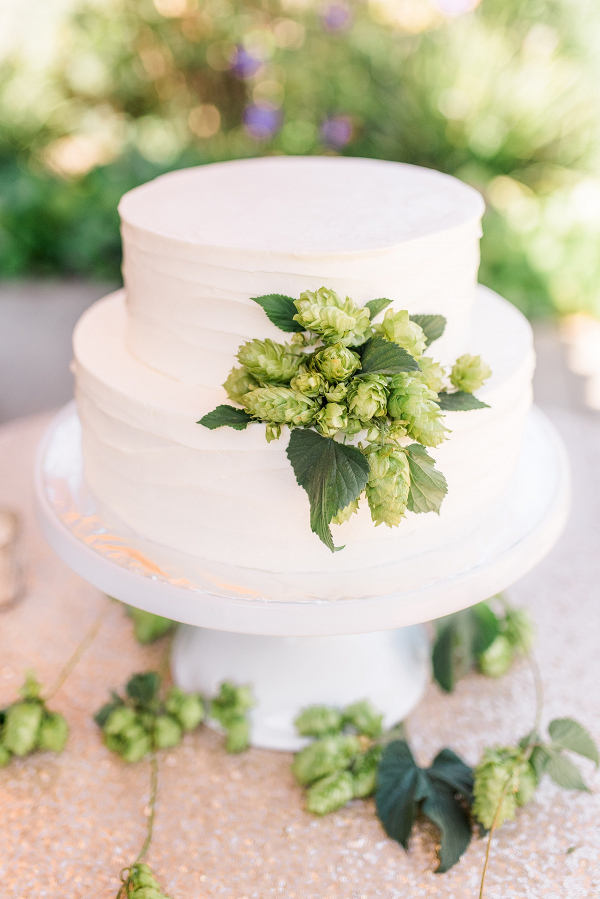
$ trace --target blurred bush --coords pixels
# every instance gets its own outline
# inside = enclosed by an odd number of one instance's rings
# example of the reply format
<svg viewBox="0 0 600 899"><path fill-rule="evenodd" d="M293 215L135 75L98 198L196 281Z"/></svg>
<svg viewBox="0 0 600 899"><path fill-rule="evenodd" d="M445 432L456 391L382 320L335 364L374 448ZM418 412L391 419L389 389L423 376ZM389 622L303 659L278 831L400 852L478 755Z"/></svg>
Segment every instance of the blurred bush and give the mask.
<svg viewBox="0 0 600 899"><path fill-rule="evenodd" d="M42 78L23 66L17 54L5 61L0 77L0 274L73 273L91 276L115 276L120 260L116 202L124 191L164 171L193 164L268 153L304 154L339 153L404 161L448 171L481 189L488 203L482 247L481 279L532 315L586 309L600 314L600 104L597 55L600 21L590 0L471 0L323 0L98 0L79 6L60 32L60 52Z"/></svg>

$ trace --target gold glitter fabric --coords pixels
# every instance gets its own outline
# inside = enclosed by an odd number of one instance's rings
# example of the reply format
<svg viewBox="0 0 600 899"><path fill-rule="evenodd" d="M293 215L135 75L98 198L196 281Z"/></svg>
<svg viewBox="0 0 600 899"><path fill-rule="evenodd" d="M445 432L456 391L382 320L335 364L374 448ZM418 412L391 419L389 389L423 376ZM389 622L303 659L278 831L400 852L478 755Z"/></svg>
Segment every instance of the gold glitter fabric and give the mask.
<svg viewBox="0 0 600 899"><path fill-rule="evenodd" d="M384 835L369 801L356 801L340 812L319 820L304 811L302 794L291 776L289 754L253 750L235 757L224 754L220 737L204 728L186 737L178 749L161 754L155 838L148 859L167 894L175 899L329 899L422 899L477 899L485 842L475 840L461 862L446 875L434 875L435 830L425 824L418 826L408 854ZM115 603L96 640L50 705L68 718L72 734L64 754L38 753L0 770L0 897L9 899L109 899L117 893L119 869L133 861L143 841L149 793L149 762L129 766L104 748L91 715L132 673L158 666L166 644L143 648L134 643L131 623ZM554 418L571 447L574 475L574 510L565 535L549 557L509 592L512 601L530 608L538 628L537 656L541 667L546 699L544 720L568 714L583 722L600 741L600 543L600 425L595 417L556 412ZM25 668L34 667L44 684L50 685L107 600L68 569L45 544L33 521L31 479L34 451L48 417L34 417L0 428L0 503L19 509L23 517L23 545L28 562L26 599L0 614L0 708L14 700ZM545 779L533 802L499 831L493 845L485 899L580 899L600 896L600 796L559 790ZM513 742L529 730L533 716L533 688L527 666L522 662L498 682L473 674L448 698L433 685L407 723L419 762L427 763L442 746L449 746L473 764L486 744ZM600 778L585 760L580 763L588 782L599 789Z"/></svg>

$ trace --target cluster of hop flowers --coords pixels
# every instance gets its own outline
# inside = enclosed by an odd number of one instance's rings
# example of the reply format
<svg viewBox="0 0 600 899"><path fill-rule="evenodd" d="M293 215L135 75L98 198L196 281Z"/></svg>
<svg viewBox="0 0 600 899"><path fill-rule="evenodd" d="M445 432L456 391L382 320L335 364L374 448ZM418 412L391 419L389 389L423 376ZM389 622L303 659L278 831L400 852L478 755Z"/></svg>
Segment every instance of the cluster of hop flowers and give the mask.
<svg viewBox="0 0 600 899"><path fill-rule="evenodd" d="M148 865L138 862L123 872L123 884L117 895L117 899L170 899L163 892L159 884Z"/></svg>
<svg viewBox="0 0 600 899"><path fill-rule="evenodd" d="M491 677L501 677L508 671L516 656L528 654L533 644L534 634L533 623L526 609L515 609L506 607L504 618L500 620L501 630L487 649L480 653L477 660L482 673Z"/></svg>
<svg viewBox="0 0 600 899"><path fill-rule="evenodd" d="M377 770L383 749L376 741L382 736L382 717L368 701L364 700L342 709L325 706L313 706L302 711L295 722L299 735L316 738L295 756L292 768L294 774L299 783L307 788L307 809L314 814L323 815L339 809L354 798L365 798L375 793Z"/></svg>
<svg viewBox="0 0 600 899"><path fill-rule="evenodd" d="M30 671L20 692L22 698L0 712L0 768L8 764L14 756L22 757L36 750L62 752L67 742L69 730L67 722L61 714L49 711L41 694L41 685Z"/></svg>
<svg viewBox="0 0 600 899"><path fill-rule="evenodd" d="M239 753L248 748L250 740L250 724L248 718L248 710L254 706L254 699L250 686L237 686L225 681L221 686L218 694L212 701L210 705L210 717L218 722L224 730L226 735L226 750L230 753Z"/></svg>
<svg viewBox="0 0 600 899"><path fill-rule="evenodd" d="M486 829L491 828L495 819L498 827L507 820L511 820L515 817L516 809L527 804L533 796L538 784L538 776L524 749L520 747L493 747L485 749L481 760L475 769L473 813Z"/></svg>
<svg viewBox="0 0 600 899"><path fill-rule="evenodd" d="M449 373L437 362L424 354L429 341L423 327L406 312L388 309L382 322L374 325L370 306L358 307L351 298L343 299L332 290L324 287L302 293L298 300L288 302L297 310L290 325L304 329L295 332L289 344L279 344L270 339L249 341L240 347L237 357L241 367L234 367L223 385L230 399L242 406L251 419L265 423L268 442L280 438L283 426L315 429L321 436L346 441L365 435L358 446L369 458L371 473L366 493L374 523L396 526L406 511L410 478L407 456L399 441L414 441L426 447L437 447L447 436L439 394L453 389L468 394L481 387L492 371L478 356L462 355ZM362 353L374 337L400 347L416 363L413 369L390 374L362 371ZM359 506L354 501L334 519L335 524L345 521ZM381 311L390 301L374 301L373 315Z"/></svg>

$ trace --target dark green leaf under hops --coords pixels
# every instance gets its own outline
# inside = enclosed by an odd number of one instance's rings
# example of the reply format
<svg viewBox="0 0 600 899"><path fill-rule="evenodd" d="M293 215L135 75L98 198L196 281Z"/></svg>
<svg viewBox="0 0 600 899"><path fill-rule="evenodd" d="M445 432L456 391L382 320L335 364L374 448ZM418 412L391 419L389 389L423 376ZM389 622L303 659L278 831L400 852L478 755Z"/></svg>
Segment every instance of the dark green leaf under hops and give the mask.
<svg viewBox="0 0 600 899"><path fill-rule="evenodd" d="M258 297L254 297L251 299L262 307L270 321L281 330L285 332L302 332L304 329L294 318L297 312L294 299L285 295L275 294L271 294Z"/></svg>
<svg viewBox="0 0 600 899"><path fill-rule="evenodd" d="M416 360L403 348L379 336L369 338L362 349L360 377L367 374L381 374L390 375L419 370L419 366Z"/></svg>
<svg viewBox="0 0 600 899"><path fill-rule="evenodd" d="M378 298L367 302L365 305L369 312L371 320L372 320L385 309L391 304L391 300L384 298Z"/></svg>
<svg viewBox="0 0 600 899"><path fill-rule="evenodd" d="M438 393L438 403L441 409L445 411L470 411L478 409L489 408L489 405L476 398L473 394L458 390L453 392L442 391Z"/></svg>
<svg viewBox="0 0 600 899"><path fill-rule="evenodd" d="M420 443L414 443L407 447L410 476L410 486L407 504L408 510L416 513L439 512L443 500L448 490L447 482L443 474L435 468L435 461Z"/></svg>
<svg viewBox="0 0 600 899"><path fill-rule="evenodd" d="M197 423L202 425L212 430L225 426L231 427L237 430L243 430L254 420L245 410L224 404L218 406L215 410L205 415Z"/></svg>
<svg viewBox="0 0 600 899"><path fill-rule="evenodd" d="M419 325L423 330L426 340L427 347L433 342L441 337L445 329L447 321L445 317L441 315L418 314L410 316L410 320Z"/></svg>
<svg viewBox="0 0 600 899"><path fill-rule="evenodd" d="M437 636L432 653L432 659L434 678L444 691L452 692L457 681L466 675L475 665L479 656L491 646L500 634L500 621L491 608L484 602L472 607L436 621Z"/></svg>

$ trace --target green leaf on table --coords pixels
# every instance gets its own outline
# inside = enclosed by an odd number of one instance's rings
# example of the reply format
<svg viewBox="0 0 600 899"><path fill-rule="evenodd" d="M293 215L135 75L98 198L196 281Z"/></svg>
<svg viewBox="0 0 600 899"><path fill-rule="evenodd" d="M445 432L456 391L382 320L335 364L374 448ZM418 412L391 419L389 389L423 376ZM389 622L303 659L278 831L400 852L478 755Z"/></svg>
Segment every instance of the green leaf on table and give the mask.
<svg viewBox="0 0 600 899"><path fill-rule="evenodd" d="M380 298L369 301L364 306L369 310L371 321L381 312L391 304L391 300L384 298Z"/></svg>
<svg viewBox="0 0 600 899"><path fill-rule="evenodd" d="M407 447L410 475L410 486L407 506L410 511L417 513L438 512L448 489L446 480L443 474L435 468L435 462L422 445L415 443Z"/></svg>
<svg viewBox="0 0 600 899"><path fill-rule="evenodd" d="M548 730L554 746L569 750L589 759L598 767L600 760L597 746L589 733L581 724L569 718L551 720Z"/></svg>
<svg viewBox="0 0 600 899"><path fill-rule="evenodd" d="M312 530L332 552L336 551L329 526L332 519L340 510L359 497L366 485L369 473L369 463L365 456L355 447L344 445L330 438L323 437L313 430L294 428L291 433L287 454L299 485L307 491L310 504L310 524Z"/></svg>
<svg viewBox="0 0 600 899"><path fill-rule="evenodd" d="M453 392L441 391L438 395L438 403L441 409L445 411L468 411L485 408L490 408L489 405L476 398L474 395L463 391L457 391Z"/></svg>
<svg viewBox="0 0 600 899"><path fill-rule="evenodd" d="M427 347L433 342L441 337L444 332L446 325L446 318L441 315L433 315L425 314L423 315L411 315L410 320L421 326L424 332L426 340Z"/></svg>
<svg viewBox="0 0 600 899"><path fill-rule="evenodd" d="M111 692L112 701L103 705L99 710L94 717L94 720L99 727L103 728L111 713L120 706L124 705L124 702L116 692L112 691Z"/></svg>
<svg viewBox="0 0 600 899"><path fill-rule="evenodd" d="M127 696L135 702L141 705L149 705L157 698L160 686L160 677L157 672L137 673L127 682L126 687Z"/></svg>
<svg viewBox="0 0 600 899"><path fill-rule="evenodd" d="M386 746L379 766L376 797L377 813L387 834L398 842L406 849L415 820L419 811L427 817L437 826L441 836L437 873L444 873L457 862L468 846L472 835L472 831L469 816L457 794L468 802L472 794L473 775L471 769L449 750L440 752L429 769L421 769L416 764L406 740L397 740Z"/></svg>
<svg viewBox="0 0 600 899"><path fill-rule="evenodd" d="M305 329L293 318L297 313L297 309L294 303L294 299L288 296L276 294L271 294L252 298L252 300L261 306L272 323L281 330L285 332L301 332Z"/></svg>
<svg viewBox="0 0 600 899"><path fill-rule="evenodd" d="M500 621L490 607L484 602L473 607L439 619L436 623L437 636L432 652L432 661L434 678L441 688L448 693L453 692L456 683L473 668L479 655L489 647L500 632Z"/></svg>
<svg viewBox="0 0 600 899"><path fill-rule="evenodd" d="M420 371L417 361L405 349L379 336L374 336L367 341L362 349L361 368L356 377L369 374L384 374L391 375L403 372Z"/></svg>
<svg viewBox="0 0 600 899"><path fill-rule="evenodd" d="M552 746L543 746L542 749L548 757L543 769L557 785L563 788L590 792L575 764L559 750L555 750Z"/></svg>
<svg viewBox="0 0 600 899"><path fill-rule="evenodd" d="M210 429L216 429L225 426L231 427L237 430L244 430L253 420L251 416L244 410L228 405L223 404L218 406L215 410L207 414L197 422Z"/></svg>

